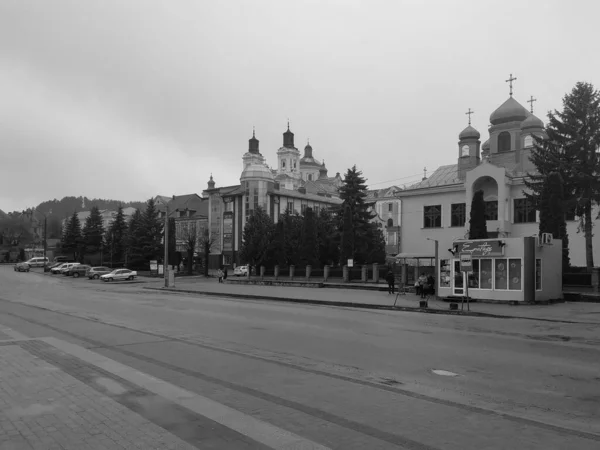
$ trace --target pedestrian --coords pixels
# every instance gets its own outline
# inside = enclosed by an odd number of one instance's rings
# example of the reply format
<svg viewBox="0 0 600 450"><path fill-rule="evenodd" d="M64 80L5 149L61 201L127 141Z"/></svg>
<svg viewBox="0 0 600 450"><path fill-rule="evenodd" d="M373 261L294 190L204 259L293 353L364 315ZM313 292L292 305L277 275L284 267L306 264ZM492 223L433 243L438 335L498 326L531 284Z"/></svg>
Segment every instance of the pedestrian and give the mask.
<svg viewBox="0 0 600 450"><path fill-rule="evenodd" d="M220 267L217 272L218 282L221 283L223 282L223 272Z"/></svg>
<svg viewBox="0 0 600 450"><path fill-rule="evenodd" d="M429 287L429 294L431 295L435 295L435 280L432 274L429 274L427 278L427 283Z"/></svg>
<svg viewBox="0 0 600 450"><path fill-rule="evenodd" d="M395 282L395 278L393 272L389 269L385 277L385 278L388 284L388 294L393 294L395 286L394 287Z"/></svg>
<svg viewBox="0 0 600 450"><path fill-rule="evenodd" d="M227 266L224 266L223 273L223 282L227 279L228 273Z"/></svg>
<svg viewBox="0 0 600 450"><path fill-rule="evenodd" d="M425 286L427 282L427 279L424 272L423 271L417 281L418 285L418 290L417 294L420 294L423 299L425 295Z"/></svg>

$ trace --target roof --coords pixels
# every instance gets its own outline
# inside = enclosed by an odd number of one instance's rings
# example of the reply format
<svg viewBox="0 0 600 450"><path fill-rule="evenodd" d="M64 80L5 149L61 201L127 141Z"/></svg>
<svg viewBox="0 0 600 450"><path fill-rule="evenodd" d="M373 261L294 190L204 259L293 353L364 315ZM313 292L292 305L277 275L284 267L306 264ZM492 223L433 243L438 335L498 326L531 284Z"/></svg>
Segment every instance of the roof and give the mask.
<svg viewBox="0 0 600 450"><path fill-rule="evenodd" d="M469 124L459 135L459 140L462 140L470 138L474 138L479 139L480 137L480 133L474 128Z"/></svg>
<svg viewBox="0 0 600 450"><path fill-rule="evenodd" d="M338 189L331 179L321 179L323 178L315 180L308 180L304 182L304 186L308 193L320 193L338 196Z"/></svg>
<svg viewBox="0 0 600 450"><path fill-rule="evenodd" d="M456 164L441 166L435 170L431 176L406 188L406 190L416 189L448 185L458 184L462 183L458 176L458 165Z"/></svg>
<svg viewBox="0 0 600 450"><path fill-rule="evenodd" d="M323 164L311 156L305 156L300 159L300 166L314 166L321 167L324 165Z"/></svg>
<svg viewBox="0 0 600 450"><path fill-rule="evenodd" d="M171 199L172 198L168 196L158 195L154 199L156 203L160 203L164 204L168 203Z"/></svg>
<svg viewBox="0 0 600 450"><path fill-rule="evenodd" d="M490 115L490 122L494 125L515 121L524 121L531 113L519 103L511 96Z"/></svg>
<svg viewBox="0 0 600 450"><path fill-rule="evenodd" d="M195 215L208 215L208 203L207 199L204 199L197 194L193 193L194 194L189 194L177 196L173 196L168 203L168 208L171 213L177 210L181 211L186 210L190 210L195 211Z"/></svg>
<svg viewBox="0 0 600 450"><path fill-rule="evenodd" d="M293 190L283 189L285 188L281 188L271 193L278 193L285 196L290 197L316 201L329 203L336 204L341 204L342 200L337 197L327 197L306 192L306 194Z"/></svg>
<svg viewBox="0 0 600 450"><path fill-rule="evenodd" d="M376 201L378 199L384 198L388 198L392 197L395 192L403 190L398 186L393 185L389 187L380 189L367 190L367 199Z"/></svg>

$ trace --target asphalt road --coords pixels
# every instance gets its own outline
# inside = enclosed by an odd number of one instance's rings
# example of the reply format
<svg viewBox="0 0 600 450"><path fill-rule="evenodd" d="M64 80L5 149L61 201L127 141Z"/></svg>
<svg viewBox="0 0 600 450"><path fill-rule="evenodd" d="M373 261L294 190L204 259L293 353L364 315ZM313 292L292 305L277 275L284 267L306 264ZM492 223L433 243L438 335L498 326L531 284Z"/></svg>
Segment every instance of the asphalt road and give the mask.
<svg viewBox="0 0 600 450"><path fill-rule="evenodd" d="M0 267L0 323L31 337L55 337L87 347L98 353L334 449L600 449L600 327L596 324L572 324L375 311L173 294L144 290L144 283L108 283L32 273L18 273L5 266Z"/></svg>

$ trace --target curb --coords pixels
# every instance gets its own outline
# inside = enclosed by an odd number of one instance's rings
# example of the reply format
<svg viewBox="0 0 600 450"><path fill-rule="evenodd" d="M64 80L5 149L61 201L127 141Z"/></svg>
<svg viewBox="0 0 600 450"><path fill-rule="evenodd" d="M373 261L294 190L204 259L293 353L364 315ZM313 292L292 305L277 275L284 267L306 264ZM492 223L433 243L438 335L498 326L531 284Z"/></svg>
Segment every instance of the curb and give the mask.
<svg viewBox="0 0 600 450"><path fill-rule="evenodd" d="M146 287L142 289L161 291L165 291L177 293L183 293L231 298L274 301L305 304L351 308L381 310L411 312L459 316L482 317L486 318L509 319L517 319L561 323L569 323L574 324L583 322L554 319L514 316L468 311L456 311L413 307L399 306L376 305L363 303L341 302L322 300L290 298L288 297L264 296L248 294L242 294L219 292L188 290L160 287Z"/></svg>

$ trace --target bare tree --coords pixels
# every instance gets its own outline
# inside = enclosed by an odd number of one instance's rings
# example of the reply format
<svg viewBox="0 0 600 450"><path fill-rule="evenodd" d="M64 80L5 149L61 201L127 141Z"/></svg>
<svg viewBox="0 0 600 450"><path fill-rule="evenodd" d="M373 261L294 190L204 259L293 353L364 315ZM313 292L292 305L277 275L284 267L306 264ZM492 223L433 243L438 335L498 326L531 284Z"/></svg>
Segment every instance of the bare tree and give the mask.
<svg viewBox="0 0 600 450"><path fill-rule="evenodd" d="M204 275L208 277L209 256L212 246L217 242L217 236L211 235L208 228L204 228L201 235L199 242L199 247L203 248L204 254Z"/></svg>
<svg viewBox="0 0 600 450"><path fill-rule="evenodd" d="M186 220L180 222L180 227L178 227L181 233L177 233L177 239L183 241L186 249L187 255L187 269L188 275L192 275L193 269L193 261L194 255L199 239L198 232L198 228L196 220Z"/></svg>

